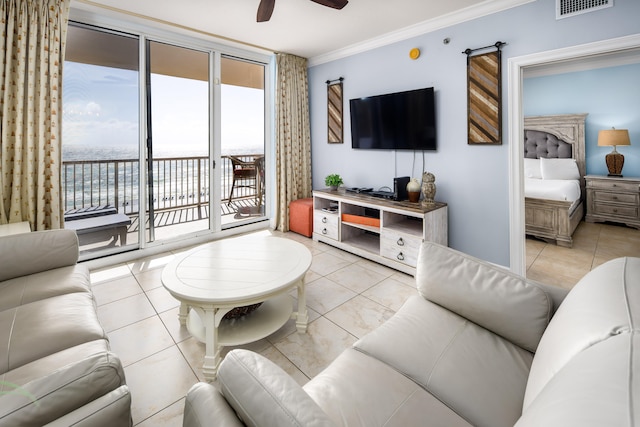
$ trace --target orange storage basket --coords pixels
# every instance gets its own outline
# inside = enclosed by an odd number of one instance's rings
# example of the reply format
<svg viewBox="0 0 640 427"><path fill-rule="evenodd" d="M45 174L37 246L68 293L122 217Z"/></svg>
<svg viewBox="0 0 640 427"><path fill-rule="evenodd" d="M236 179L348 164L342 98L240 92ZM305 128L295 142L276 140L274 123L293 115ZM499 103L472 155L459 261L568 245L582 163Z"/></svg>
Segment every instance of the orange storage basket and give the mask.
<svg viewBox="0 0 640 427"><path fill-rule="evenodd" d="M366 217L358 215L346 214L342 214L342 221L376 227L380 228L380 219L376 218Z"/></svg>

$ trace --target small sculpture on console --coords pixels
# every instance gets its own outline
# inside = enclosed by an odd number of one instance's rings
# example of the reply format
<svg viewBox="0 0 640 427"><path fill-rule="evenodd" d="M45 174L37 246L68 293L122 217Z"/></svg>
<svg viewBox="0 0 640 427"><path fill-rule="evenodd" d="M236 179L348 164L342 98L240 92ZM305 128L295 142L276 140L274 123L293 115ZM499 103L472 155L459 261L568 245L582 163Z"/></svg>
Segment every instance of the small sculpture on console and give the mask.
<svg viewBox="0 0 640 427"><path fill-rule="evenodd" d="M436 193L435 175L428 172L424 172L422 178L422 194L423 198L421 204L423 208L432 208L435 204L434 200Z"/></svg>

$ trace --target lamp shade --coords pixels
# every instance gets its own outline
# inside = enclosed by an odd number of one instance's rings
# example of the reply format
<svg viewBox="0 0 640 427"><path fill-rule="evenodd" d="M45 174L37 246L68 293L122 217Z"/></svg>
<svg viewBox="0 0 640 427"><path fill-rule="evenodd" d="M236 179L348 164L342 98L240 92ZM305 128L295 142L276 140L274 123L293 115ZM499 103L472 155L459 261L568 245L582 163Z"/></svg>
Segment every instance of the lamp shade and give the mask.
<svg viewBox="0 0 640 427"><path fill-rule="evenodd" d="M628 130L624 129L611 129L607 130L600 130L598 136L598 146L617 146L630 145L630 139L629 135Z"/></svg>

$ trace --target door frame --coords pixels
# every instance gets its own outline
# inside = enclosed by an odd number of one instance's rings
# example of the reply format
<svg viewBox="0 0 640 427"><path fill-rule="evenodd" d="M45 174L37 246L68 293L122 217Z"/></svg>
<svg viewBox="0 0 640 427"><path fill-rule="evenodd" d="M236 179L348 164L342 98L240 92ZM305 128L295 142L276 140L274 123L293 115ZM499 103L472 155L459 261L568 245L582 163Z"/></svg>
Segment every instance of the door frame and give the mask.
<svg viewBox="0 0 640 427"><path fill-rule="evenodd" d="M523 90L522 92L524 70L528 67L551 64L575 60L634 49L640 49L640 33L627 36L616 38L511 58L508 61L508 133L510 142L509 151L509 192L510 222L509 226L510 236L510 267L511 271L526 278L526 254L525 241L523 160L524 152L523 146L524 140L523 132L524 124L524 117L522 104Z"/></svg>

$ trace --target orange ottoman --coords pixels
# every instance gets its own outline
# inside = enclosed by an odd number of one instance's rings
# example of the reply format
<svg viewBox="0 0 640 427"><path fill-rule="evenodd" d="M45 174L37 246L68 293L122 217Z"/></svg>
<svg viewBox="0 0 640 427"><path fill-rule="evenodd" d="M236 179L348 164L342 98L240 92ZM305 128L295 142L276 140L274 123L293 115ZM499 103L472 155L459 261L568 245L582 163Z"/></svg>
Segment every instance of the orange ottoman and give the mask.
<svg viewBox="0 0 640 427"><path fill-rule="evenodd" d="M291 202L289 206L289 230L308 237L312 237L313 227L313 198L305 198L303 199L299 199Z"/></svg>

